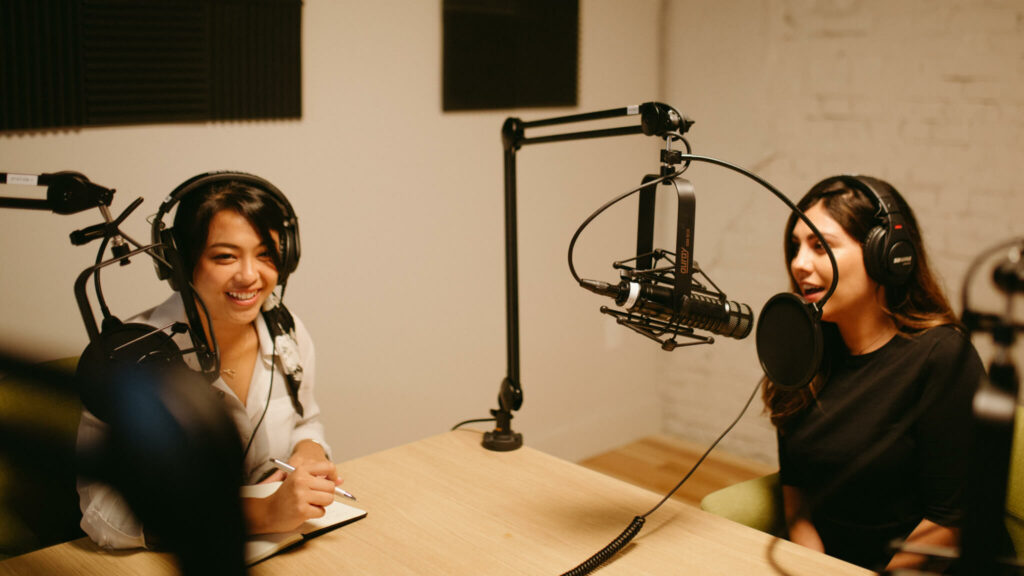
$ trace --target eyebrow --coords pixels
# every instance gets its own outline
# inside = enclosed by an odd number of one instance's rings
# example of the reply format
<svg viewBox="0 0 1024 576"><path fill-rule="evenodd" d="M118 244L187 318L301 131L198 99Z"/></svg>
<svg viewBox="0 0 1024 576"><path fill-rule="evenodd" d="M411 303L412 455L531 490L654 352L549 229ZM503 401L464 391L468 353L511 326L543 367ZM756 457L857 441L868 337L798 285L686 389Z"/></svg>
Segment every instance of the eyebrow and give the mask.
<svg viewBox="0 0 1024 576"><path fill-rule="evenodd" d="M831 233L825 232L821 232L821 236L828 242L830 243L839 239L839 236ZM808 230L808 232L805 238L813 238L817 240L818 236L812 231ZM795 240L798 241L802 239L795 234L791 234L790 239L791 241Z"/></svg>
<svg viewBox="0 0 1024 576"><path fill-rule="evenodd" d="M218 243L210 244L204 249L206 250L218 248L226 248L230 249L241 250L242 248L241 246L226 242L220 242ZM261 242L256 248L266 248L265 244Z"/></svg>
<svg viewBox="0 0 1024 576"><path fill-rule="evenodd" d="M233 244L224 242L219 243L211 244L206 247L207 249L216 248L229 248L236 249L241 248L237 245Z"/></svg>

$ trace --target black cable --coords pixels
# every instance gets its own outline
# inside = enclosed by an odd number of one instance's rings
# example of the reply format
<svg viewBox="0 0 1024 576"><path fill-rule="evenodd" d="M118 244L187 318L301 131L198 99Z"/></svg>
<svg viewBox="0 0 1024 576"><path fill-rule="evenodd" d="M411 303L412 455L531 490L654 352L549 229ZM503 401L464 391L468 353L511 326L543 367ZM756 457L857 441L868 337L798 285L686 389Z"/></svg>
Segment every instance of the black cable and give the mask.
<svg viewBox="0 0 1024 576"><path fill-rule="evenodd" d="M276 338L272 338L273 343L271 365L271 374L268 393L265 406L259 420L253 430L243 453L243 463L247 456L257 432L263 422L268 410L273 390L274 375L276 371Z"/></svg>
<svg viewBox="0 0 1024 576"><path fill-rule="evenodd" d="M607 202L584 220L574 234L569 244L568 253L568 263L571 274L578 284L581 279L576 272L574 265L573 258L574 246L578 238L583 231L589 224L593 220L607 209L622 200L643 189L676 177L682 174L686 169L686 167L674 172L650 181L628 191L618 196Z"/></svg>
<svg viewBox="0 0 1024 576"><path fill-rule="evenodd" d="M106 303L102 290L100 278L101 268L97 268L94 274L94 287L103 318L107 318L111 316L109 308ZM103 257L107 246L112 236L104 235L101 241L96 258L95 265L98 266L103 262ZM142 249L143 245L136 241L118 228L116 228L117 235L123 238L137 249ZM169 263L159 255L153 252L147 252L150 256L169 268Z"/></svg>
<svg viewBox="0 0 1024 576"><path fill-rule="evenodd" d="M202 311L207 321L206 326L209 336L208 340L212 347L212 351L213 355L216 360L216 368L218 372L217 376L219 377L219 369L220 365L219 352L219 345L216 338L215 332L208 308L190 280L188 283L194 297ZM190 330L202 329L204 326L194 327L190 326ZM276 354L276 340L274 343Z"/></svg>
<svg viewBox="0 0 1024 576"><path fill-rule="evenodd" d="M684 477L661 501L643 516L645 518L656 510L674 494L690 477L703 462L711 452L737 424L744 415L752 402L761 386L759 381L740 412L732 422L714 441L698 460Z"/></svg>
<svg viewBox="0 0 1024 576"><path fill-rule="evenodd" d="M643 526L646 519L640 516L636 516L630 524L614 541L579 565L571 570L561 575L564 576L584 576L597 568L609 559L633 539Z"/></svg>
<svg viewBox="0 0 1024 576"><path fill-rule="evenodd" d="M779 190L762 178L750 171L743 168L715 158L688 154L678 154L677 158L687 162L682 169L675 172L651 181L624 193L605 204L592 214L582 223L573 236L569 244L568 257L570 272L578 284L581 280L576 272L573 261L574 246L578 237L589 223L609 207L640 190L680 175L685 171L691 161L708 162L732 170L753 180L769 191L789 207L808 227L822 244L830 261L833 277L832 283L821 299L812 304L817 311L821 311L836 289L839 275L836 259L828 243L818 229L794 203Z"/></svg>
<svg viewBox="0 0 1024 576"><path fill-rule="evenodd" d="M102 290L100 279L100 273L101 269L97 268L94 275L94 289L97 296L97 300L101 310L101 314L104 319L111 317L109 308L106 303ZM109 236L104 236L100 244L95 262L97 267L103 262L103 256L110 238Z"/></svg>
<svg viewBox="0 0 1024 576"><path fill-rule="evenodd" d="M643 515L636 516L627 528L613 541L589 558L571 570L561 576L585 576L612 557L634 538L643 526L647 517L659 508L678 491L704 461L710 453L735 426L746 412L755 397L760 387L760 381L754 389L738 415L707 449L677 485L664 496L656 505Z"/></svg>
<svg viewBox="0 0 1024 576"><path fill-rule="evenodd" d="M487 422L491 422L496 421L496 418L493 417L489 418L485 418L466 420L459 423L452 427L450 430L453 431L461 427L461 426L473 423Z"/></svg>
<svg viewBox="0 0 1024 576"><path fill-rule="evenodd" d="M817 228L796 204L764 179L750 171L738 166L715 158L688 154L684 154L679 157L684 159L710 163L732 170L753 180L769 191L790 208L791 212L796 214L809 228L821 243L828 255L832 270L833 278L831 285L822 298L813 304L817 310L821 311L836 289L839 275L836 259L828 243Z"/></svg>

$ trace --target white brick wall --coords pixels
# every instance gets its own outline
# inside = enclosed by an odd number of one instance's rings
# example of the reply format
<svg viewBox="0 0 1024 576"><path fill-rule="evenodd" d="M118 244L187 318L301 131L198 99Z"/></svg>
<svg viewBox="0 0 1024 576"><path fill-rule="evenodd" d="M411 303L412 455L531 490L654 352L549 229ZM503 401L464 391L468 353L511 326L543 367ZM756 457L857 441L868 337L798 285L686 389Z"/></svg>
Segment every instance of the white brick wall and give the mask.
<svg viewBox="0 0 1024 576"><path fill-rule="evenodd" d="M1024 145L1024 2L1012 0L937 1L925 0L739 0L711 3L700 0L668 0L667 77L664 99L698 121L690 135L695 151L752 167L796 201L815 181L835 173L856 172L875 175L891 181L908 199L920 220L930 257L959 312L960 284L970 260L990 244L1024 234L1024 195L1020 190ZM757 312L769 296L786 288L780 237L786 215L762 190L707 168L691 173L698 192L696 257L731 298L749 302ZM662 383L665 431L694 440L709 441L734 417L759 376L753 339L675 352L665 363ZM746 419L723 444L724 450L770 462L775 460L774 433L757 400ZM753 201L763 212L736 209ZM995 306L1000 300L991 294L985 303Z"/></svg>

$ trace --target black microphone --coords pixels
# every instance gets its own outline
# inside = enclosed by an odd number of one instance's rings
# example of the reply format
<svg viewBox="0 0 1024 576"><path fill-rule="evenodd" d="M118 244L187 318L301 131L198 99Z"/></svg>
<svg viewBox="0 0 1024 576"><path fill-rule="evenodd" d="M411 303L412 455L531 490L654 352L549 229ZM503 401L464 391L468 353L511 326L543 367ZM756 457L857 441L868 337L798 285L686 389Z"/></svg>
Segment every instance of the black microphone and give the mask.
<svg viewBox="0 0 1024 576"><path fill-rule="evenodd" d="M618 306L625 308L631 313L654 317L666 322L675 322L690 328L703 330L731 338L742 339L750 334L753 324L752 310L748 305L728 300L718 295L691 287L691 294L681 296L678 308L674 305L672 289L662 285L624 280L615 285L604 282L584 279L579 281L582 287L599 294L613 298Z"/></svg>

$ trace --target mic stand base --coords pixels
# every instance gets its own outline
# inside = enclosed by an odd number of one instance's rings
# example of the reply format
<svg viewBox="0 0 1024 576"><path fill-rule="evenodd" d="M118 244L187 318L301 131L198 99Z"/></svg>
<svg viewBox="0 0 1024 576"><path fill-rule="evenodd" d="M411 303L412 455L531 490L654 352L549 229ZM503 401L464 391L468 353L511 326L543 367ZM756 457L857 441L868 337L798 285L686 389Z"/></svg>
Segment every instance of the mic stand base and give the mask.
<svg viewBox="0 0 1024 576"><path fill-rule="evenodd" d="M495 430L489 432L485 432L482 442L482 446L489 450L503 452L516 450L523 445L522 434L513 432L511 428L510 422L512 418L511 412L507 410L493 410L492 408L491 413L496 418L496 425Z"/></svg>
<svg viewBox="0 0 1024 576"><path fill-rule="evenodd" d="M489 450L503 452L516 450L522 446L522 434L513 432L505 432L497 431L485 432L482 442L483 447Z"/></svg>

